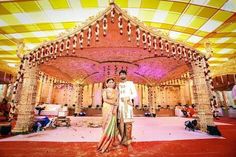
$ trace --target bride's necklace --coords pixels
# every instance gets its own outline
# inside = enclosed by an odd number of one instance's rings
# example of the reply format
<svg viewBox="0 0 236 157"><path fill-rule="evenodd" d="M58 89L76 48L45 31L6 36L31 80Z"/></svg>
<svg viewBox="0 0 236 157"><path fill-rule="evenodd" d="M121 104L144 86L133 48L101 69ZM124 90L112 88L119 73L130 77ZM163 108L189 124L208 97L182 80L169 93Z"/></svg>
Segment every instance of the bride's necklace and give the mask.
<svg viewBox="0 0 236 157"><path fill-rule="evenodd" d="M108 86L107 90L113 91L114 89L113 88L109 88Z"/></svg>
<svg viewBox="0 0 236 157"><path fill-rule="evenodd" d="M111 93L115 92L114 91L114 89L112 88L107 88L107 90Z"/></svg>

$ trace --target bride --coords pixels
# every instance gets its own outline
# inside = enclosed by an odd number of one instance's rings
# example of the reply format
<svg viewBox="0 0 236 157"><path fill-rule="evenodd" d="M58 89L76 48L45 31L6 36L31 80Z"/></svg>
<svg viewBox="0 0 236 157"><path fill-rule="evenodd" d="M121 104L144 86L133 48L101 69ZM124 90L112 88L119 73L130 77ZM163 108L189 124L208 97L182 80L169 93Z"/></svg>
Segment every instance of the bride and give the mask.
<svg viewBox="0 0 236 157"><path fill-rule="evenodd" d="M109 150L117 144L115 144L118 140L117 120L117 108L118 92L115 88L115 82L113 78L109 78L106 82L106 87L104 90L102 95L103 99L103 110L102 108L103 120L102 127L103 133L99 143L98 146L97 150L103 153Z"/></svg>

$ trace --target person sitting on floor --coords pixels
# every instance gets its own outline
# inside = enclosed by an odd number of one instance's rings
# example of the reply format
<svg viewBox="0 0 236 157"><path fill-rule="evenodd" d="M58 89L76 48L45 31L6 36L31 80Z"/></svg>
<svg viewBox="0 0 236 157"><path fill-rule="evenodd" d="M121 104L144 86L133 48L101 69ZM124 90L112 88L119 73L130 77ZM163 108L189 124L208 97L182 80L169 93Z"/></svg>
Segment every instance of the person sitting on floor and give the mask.
<svg viewBox="0 0 236 157"><path fill-rule="evenodd" d="M192 105L188 107L187 110L188 117L192 117L196 112L195 113L194 105Z"/></svg>
<svg viewBox="0 0 236 157"><path fill-rule="evenodd" d="M38 109L38 115L40 115L42 110L45 110L46 106L46 104L42 103L38 104L35 108L37 111Z"/></svg>
<svg viewBox="0 0 236 157"><path fill-rule="evenodd" d="M33 131L37 132L40 131L44 130L50 126L51 123L52 125L53 121L54 120L50 120L46 115L44 118L38 118L35 122L33 126Z"/></svg>
<svg viewBox="0 0 236 157"><path fill-rule="evenodd" d="M156 117L156 110L157 109L153 108L151 110L151 117Z"/></svg>
<svg viewBox="0 0 236 157"><path fill-rule="evenodd" d="M213 108L212 106L212 109L213 117L218 120L220 116L219 115L219 111L217 110L217 106L215 104Z"/></svg>
<svg viewBox="0 0 236 157"><path fill-rule="evenodd" d="M181 111L183 112L184 117L188 117L188 112L187 114L188 106L189 105L185 105L183 106Z"/></svg>

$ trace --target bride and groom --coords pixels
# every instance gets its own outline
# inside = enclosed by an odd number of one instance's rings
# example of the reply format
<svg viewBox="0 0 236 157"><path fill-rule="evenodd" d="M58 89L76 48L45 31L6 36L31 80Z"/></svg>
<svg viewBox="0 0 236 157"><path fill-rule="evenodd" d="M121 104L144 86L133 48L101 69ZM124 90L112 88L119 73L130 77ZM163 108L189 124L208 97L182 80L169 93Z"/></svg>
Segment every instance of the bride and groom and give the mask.
<svg viewBox="0 0 236 157"><path fill-rule="evenodd" d="M113 147L118 146L119 143L128 147L128 149L131 148L132 134L133 111L133 101L137 94L134 83L131 81L127 81L127 73L124 69L119 72L119 76L121 80L121 81L118 85L117 89L116 86L115 79L111 78L107 79L106 83L106 87L104 90L102 95L103 99L103 110L102 108L103 120L102 127L103 133L97 148L101 153L108 151Z"/></svg>

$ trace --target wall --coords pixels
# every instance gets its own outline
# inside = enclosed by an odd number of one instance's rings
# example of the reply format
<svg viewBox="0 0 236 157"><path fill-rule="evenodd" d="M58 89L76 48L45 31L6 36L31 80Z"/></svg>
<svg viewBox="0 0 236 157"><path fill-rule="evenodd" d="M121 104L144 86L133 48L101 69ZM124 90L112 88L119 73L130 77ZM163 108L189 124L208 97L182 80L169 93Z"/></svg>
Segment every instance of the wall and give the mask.
<svg viewBox="0 0 236 157"><path fill-rule="evenodd" d="M177 104L179 103L184 104L190 104L192 103L191 94L191 82L187 81L184 85L178 86L155 86L151 87L146 85L136 84L135 85L137 92L138 95L134 101L134 104L139 106L139 108L141 108L145 105L150 106L148 105L153 105L157 108L158 105L165 107L169 105L173 107ZM42 91L40 101L42 102L46 102L56 104L67 104L70 106L74 105L72 104L77 104L78 100L78 94L73 86L61 85L53 85L52 97L48 101L49 91L49 83L45 82L44 83L42 87ZM91 84L83 86L83 104L82 102L83 107L93 106L91 107L94 108L98 105L102 105L102 83L94 83L96 84ZM152 88L153 92L152 97L152 101L149 100L148 93L149 88ZM152 102L152 104L149 103Z"/></svg>
<svg viewBox="0 0 236 157"><path fill-rule="evenodd" d="M152 101L154 105L156 108L159 104L160 105L164 107L167 105L174 106L179 103L184 104L190 104L192 103L191 94L190 90L191 90L190 86L191 86L189 82L187 80L186 83L182 86L165 86L159 87L161 86L156 86L152 87L155 94ZM102 86L101 82L96 84L90 84L83 87L83 107L87 107L91 105L94 109L97 105L101 105L102 101ZM138 94L135 100L134 99L134 104L139 106L139 108L141 108L145 105L149 106L150 104L148 98L148 88L151 88L146 85L136 84L135 85Z"/></svg>

